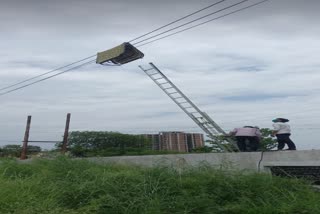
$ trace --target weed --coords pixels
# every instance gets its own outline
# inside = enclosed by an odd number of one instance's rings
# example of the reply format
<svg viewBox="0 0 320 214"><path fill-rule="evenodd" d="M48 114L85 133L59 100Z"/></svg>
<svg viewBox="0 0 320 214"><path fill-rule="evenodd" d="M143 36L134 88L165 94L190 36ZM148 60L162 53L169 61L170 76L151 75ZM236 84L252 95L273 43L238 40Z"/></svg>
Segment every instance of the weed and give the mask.
<svg viewBox="0 0 320 214"><path fill-rule="evenodd" d="M222 170L214 170L207 165L195 168L189 168L179 171L166 167L143 168L134 166L112 165L97 164L83 160L74 160L62 157L51 160L38 160L28 164L24 164L11 160L2 161L0 165L0 213L60 213L128 213L132 214L137 213L229 213L258 213L263 214L272 213L320 213L320 194L312 191L308 184L302 180L279 178L261 174L243 174L239 172L226 173Z"/></svg>

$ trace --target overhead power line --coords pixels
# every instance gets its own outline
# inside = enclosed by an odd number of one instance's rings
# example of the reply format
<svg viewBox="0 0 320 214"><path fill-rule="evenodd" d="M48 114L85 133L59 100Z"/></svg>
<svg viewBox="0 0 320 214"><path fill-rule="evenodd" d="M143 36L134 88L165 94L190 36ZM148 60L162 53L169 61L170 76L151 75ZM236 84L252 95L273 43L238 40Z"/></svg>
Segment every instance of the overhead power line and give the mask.
<svg viewBox="0 0 320 214"><path fill-rule="evenodd" d="M149 32L144 34L129 41L130 42L132 42L146 36L151 34L162 29L178 22L194 15L205 10L217 5L227 0L222 0L220 1L219 1L208 6L194 12L183 17L169 23L164 25Z"/></svg>
<svg viewBox="0 0 320 214"><path fill-rule="evenodd" d="M7 89L21 84L37 78L60 70L76 64L91 58L95 57L97 55L94 55L87 57L69 64L63 66L49 71L41 74L39 75L33 76L35 77L29 78L24 80L8 86L1 88L0 87L0 91L2 91Z"/></svg>
<svg viewBox="0 0 320 214"><path fill-rule="evenodd" d="M77 69L85 65L95 62L95 60L91 60L93 61L86 62L71 68L61 72L55 74L41 79L30 83L13 89L2 93L0 93L0 96L2 96L9 93L13 92L32 85L43 81L54 77L70 71L73 70Z"/></svg>
<svg viewBox="0 0 320 214"><path fill-rule="evenodd" d="M226 7L206 15L183 24L165 31L158 34L134 43L134 45L146 41L177 29L190 24L217 13L241 4L250 0L243 0L239 2ZM235 13L244 10L262 3L269 0L265 0L260 2L259 2L243 8L234 11L215 18L179 31L154 40L150 41L138 46L138 47L143 46L148 44L168 37L176 34L207 23ZM88 59L92 58L97 55L94 55L87 57L78 61L60 67L39 75L33 77L19 82L6 87L0 88L0 91L14 87L19 85L46 75L60 70L84 61ZM43 81L62 74L75 69L83 66L90 63L94 62L96 60L92 60L94 61L87 62L68 69L64 71L55 74L41 79L4 92L0 94L0 96L10 93ZM195 14L214 6L221 3L226 0L222 0L206 7L196 11L188 15L178 19L172 22L140 36L130 41L134 41L140 38L142 38L168 26L178 22Z"/></svg>
<svg viewBox="0 0 320 214"><path fill-rule="evenodd" d="M140 47L154 42L157 41L164 39L183 32L200 26L208 23L225 17L236 13L250 8L261 4L270 0L264 0L257 3L253 4L250 5L233 11L220 16L214 18L203 22L192 26L175 32L162 37L160 37L156 39L150 41L139 45L136 47ZM148 39L152 39L151 37ZM159 33L158 37L160 35Z"/></svg>
<svg viewBox="0 0 320 214"><path fill-rule="evenodd" d="M172 31L178 29L182 27L193 23L200 20L208 17L223 11L231 8L244 3L245 2L250 1L248 0L243 0L239 2L223 8L213 12L206 15L193 20L178 26L165 31L155 35L142 40L132 44L135 45L151 39L159 36Z"/></svg>
<svg viewBox="0 0 320 214"><path fill-rule="evenodd" d="M96 55L89 56L80 60L76 61L66 65L60 67L49 71L42 74L38 75L35 76L8 86L1 88L0 87L0 91L2 91L13 87L21 84L35 79L46 75L60 70L70 66L81 62L94 57L97 55L95 54ZM203 8L187 15L183 17L169 23L149 32L135 38L129 41L130 42L134 41L138 39L160 30L166 27L176 23L180 21L198 13L205 10L210 8L223 2L227 0L221 0L217 2Z"/></svg>

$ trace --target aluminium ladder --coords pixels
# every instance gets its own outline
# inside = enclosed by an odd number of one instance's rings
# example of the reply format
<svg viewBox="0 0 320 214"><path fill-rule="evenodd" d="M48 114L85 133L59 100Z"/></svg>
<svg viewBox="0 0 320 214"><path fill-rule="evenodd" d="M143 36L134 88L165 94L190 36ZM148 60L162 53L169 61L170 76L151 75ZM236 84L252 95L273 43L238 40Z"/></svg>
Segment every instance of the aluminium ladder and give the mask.
<svg viewBox="0 0 320 214"><path fill-rule="evenodd" d="M218 135L226 135L226 132L217 124L204 112L203 112L170 81L153 63L148 63L151 67L146 69L141 66L139 66L166 94L194 121L210 138L214 139ZM217 144L222 151L231 151L230 148L225 147L222 143L217 142ZM233 144L237 151L238 149L237 145L232 141L228 140L229 143Z"/></svg>

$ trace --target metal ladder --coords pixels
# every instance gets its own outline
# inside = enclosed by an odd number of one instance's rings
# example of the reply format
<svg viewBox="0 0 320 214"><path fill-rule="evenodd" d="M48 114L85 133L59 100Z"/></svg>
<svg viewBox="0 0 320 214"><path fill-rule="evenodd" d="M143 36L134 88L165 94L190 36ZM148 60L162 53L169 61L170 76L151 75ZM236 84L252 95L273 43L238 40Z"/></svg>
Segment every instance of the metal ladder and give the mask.
<svg viewBox="0 0 320 214"><path fill-rule="evenodd" d="M139 66L166 94L194 121L210 138L214 139L218 135L226 135L225 131L218 125L204 112L203 112L170 81L153 63L148 63L151 67L146 69L141 66ZM233 151L221 144L222 143L216 143L222 151ZM237 151L238 148L236 144L232 141L227 141L232 143Z"/></svg>

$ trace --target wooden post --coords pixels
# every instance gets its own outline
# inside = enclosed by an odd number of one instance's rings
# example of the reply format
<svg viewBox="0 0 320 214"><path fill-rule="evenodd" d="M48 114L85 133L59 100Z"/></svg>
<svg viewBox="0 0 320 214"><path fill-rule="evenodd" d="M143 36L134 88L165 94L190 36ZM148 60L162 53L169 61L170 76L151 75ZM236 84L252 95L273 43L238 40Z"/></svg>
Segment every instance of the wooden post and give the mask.
<svg viewBox="0 0 320 214"><path fill-rule="evenodd" d="M31 123L31 116L29 115L27 119L27 123L25 132L24 139L23 143L22 150L21 154L20 159L23 160L27 159L27 151L29 136L30 129Z"/></svg>
<svg viewBox="0 0 320 214"><path fill-rule="evenodd" d="M65 130L63 140L62 148L61 152L64 154L67 150L68 138L69 132L69 128L71 115L69 112L67 115Z"/></svg>

